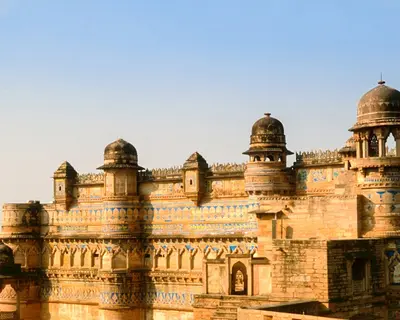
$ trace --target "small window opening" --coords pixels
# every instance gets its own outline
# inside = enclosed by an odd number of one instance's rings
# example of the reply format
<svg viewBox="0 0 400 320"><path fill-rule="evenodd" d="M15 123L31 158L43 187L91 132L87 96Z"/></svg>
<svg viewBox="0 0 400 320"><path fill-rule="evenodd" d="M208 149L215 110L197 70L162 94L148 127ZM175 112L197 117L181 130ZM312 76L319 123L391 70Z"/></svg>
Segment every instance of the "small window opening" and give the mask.
<svg viewBox="0 0 400 320"><path fill-rule="evenodd" d="M352 280L359 281L364 279L365 277L365 266L366 264L364 260L360 259L356 259L352 266Z"/></svg>
<svg viewBox="0 0 400 320"><path fill-rule="evenodd" d="M62 187L60 185L58 189L60 192L62 189Z"/></svg>
<svg viewBox="0 0 400 320"><path fill-rule="evenodd" d="M254 159L255 163L256 162L262 161L261 160L260 156L255 156Z"/></svg>
<svg viewBox="0 0 400 320"><path fill-rule="evenodd" d="M396 151L396 143L395 139L393 135L393 133L390 133L385 142L385 148L387 157L388 156L397 156Z"/></svg>
<svg viewBox="0 0 400 320"><path fill-rule="evenodd" d="M192 185L193 185L193 183L192 179L190 179L189 184Z"/></svg>
<svg viewBox="0 0 400 320"><path fill-rule="evenodd" d="M357 294L365 292L367 288L367 279L366 275L367 271L367 262L366 260L357 258L353 263L351 273L352 271L352 285L353 293Z"/></svg>
<svg viewBox="0 0 400 320"><path fill-rule="evenodd" d="M266 161L274 161L274 156L273 155L269 155L266 157Z"/></svg>
<svg viewBox="0 0 400 320"><path fill-rule="evenodd" d="M371 137L369 149L369 156L372 157L377 157L379 154L379 147L378 140L375 134Z"/></svg>

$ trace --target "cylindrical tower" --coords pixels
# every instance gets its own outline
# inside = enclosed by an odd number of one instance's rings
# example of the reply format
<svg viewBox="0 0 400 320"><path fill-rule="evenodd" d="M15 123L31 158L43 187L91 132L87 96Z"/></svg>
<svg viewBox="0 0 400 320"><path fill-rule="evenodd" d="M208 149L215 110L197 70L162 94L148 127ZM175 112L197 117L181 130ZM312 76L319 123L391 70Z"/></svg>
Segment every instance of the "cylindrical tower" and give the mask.
<svg viewBox="0 0 400 320"><path fill-rule="evenodd" d="M138 165L137 152L133 145L122 139L118 140L107 145L104 152L104 165L98 168L104 170L105 177L104 182L103 209L102 221L103 223L102 231L107 234L122 233L131 233L136 231L134 221L138 220L138 212L139 199L137 193L137 182L138 170L144 169Z"/></svg>
<svg viewBox="0 0 400 320"><path fill-rule="evenodd" d="M359 206L360 226L360 235L364 237L389 236L400 234L400 114L400 91L385 85L385 81L379 81L377 86L362 96L359 102L357 112L357 122L351 129L355 147L355 158L350 160L351 168L357 171L357 184L360 196ZM388 138L391 134L395 141L394 150L388 150Z"/></svg>
<svg viewBox="0 0 400 320"><path fill-rule="evenodd" d="M265 116L254 123L250 139L250 148L243 153L250 156L245 173L245 189L248 194L253 195L272 195L277 194L284 195L288 195L293 191L293 186L290 182L290 175L287 170L286 165L286 156L294 154L286 148L286 142L283 124L278 120L270 116L270 113L265 113Z"/></svg>

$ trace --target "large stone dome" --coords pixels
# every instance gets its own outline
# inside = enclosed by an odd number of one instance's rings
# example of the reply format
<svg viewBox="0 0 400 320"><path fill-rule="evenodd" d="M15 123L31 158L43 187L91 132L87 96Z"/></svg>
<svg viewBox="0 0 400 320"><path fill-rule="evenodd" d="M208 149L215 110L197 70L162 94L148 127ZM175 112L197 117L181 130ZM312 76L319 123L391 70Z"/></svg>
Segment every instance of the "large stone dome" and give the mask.
<svg viewBox="0 0 400 320"><path fill-rule="evenodd" d="M384 81L379 81L377 86L369 91L361 97L358 105L357 114L357 125L364 123L393 119L400 119L400 92L397 90L388 86L386 86Z"/></svg>
<svg viewBox="0 0 400 320"><path fill-rule="evenodd" d="M100 169L123 168L138 168L138 159L137 152L134 146L128 142L122 139L119 139L107 145L104 151L104 165L99 168Z"/></svg>

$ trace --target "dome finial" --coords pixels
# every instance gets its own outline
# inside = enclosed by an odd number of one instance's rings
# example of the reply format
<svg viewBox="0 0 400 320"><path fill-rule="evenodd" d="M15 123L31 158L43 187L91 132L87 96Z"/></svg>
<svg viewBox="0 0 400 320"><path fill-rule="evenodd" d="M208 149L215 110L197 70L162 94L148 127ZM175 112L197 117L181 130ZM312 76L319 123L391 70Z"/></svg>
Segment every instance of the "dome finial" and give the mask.
<svg viewBox="0 0 400 320"><path fill-rule="evenodd" d="M378 84L381 85L385 84L385 81L383 81L382 76L382 71L380 74L380 81L378 81Z"/></svg>
<svg viewBox="0 0 400 320"><path fill-rule="evenodd" d="M271 113L265 113L263 114L267 117L270 117Z"/></svg>

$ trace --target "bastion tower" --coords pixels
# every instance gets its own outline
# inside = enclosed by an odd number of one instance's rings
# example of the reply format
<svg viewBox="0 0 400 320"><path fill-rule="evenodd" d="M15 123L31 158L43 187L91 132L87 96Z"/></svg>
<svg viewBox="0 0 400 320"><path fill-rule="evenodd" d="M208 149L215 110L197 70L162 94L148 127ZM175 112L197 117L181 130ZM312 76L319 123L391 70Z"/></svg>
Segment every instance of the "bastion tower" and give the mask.
<svg viewBox="0 0 400 320"><path fill-rule="evenodd" d="M346 165L357 172L357 184L360 196L359 213L361 220L361 237L391 236L400 234L400 193L400 91L385 85L385 81L379 81L377 86L362 96L359 102L357 110L357 121L352 128L355 151L355 157ZM395 138L395 150L388 150L388 140L391 135Z"/></svg>
<svg viewBox="0 0 400 320"><path fill-rule="evenodd" d="M289 195L294 191L293 186L290 182L290 173L286 167L287 161L287 156L293 153L286 148L286 141L283 124L278 120L272 117L270 113L265 113L264 117L255 122L252 128L250 140L250 148L243 153L249 156L246 170L244 174L245 180L245 190L250 195Z"/></svg>
<svg viewBox="0 0 400 320"><path fill-rule="evenodd" d="M104 153L104 164L98 168L104 171L104 187L103 204L102 227L102 232L106 234L110 233L127 234L127 235L140 232L136 227L134 222L139 219L139 198L137 194L138 176L138 170L144 169L138 165L138 157L136 149L133 145L122 139L119 139L106 146Z"/></svg>

